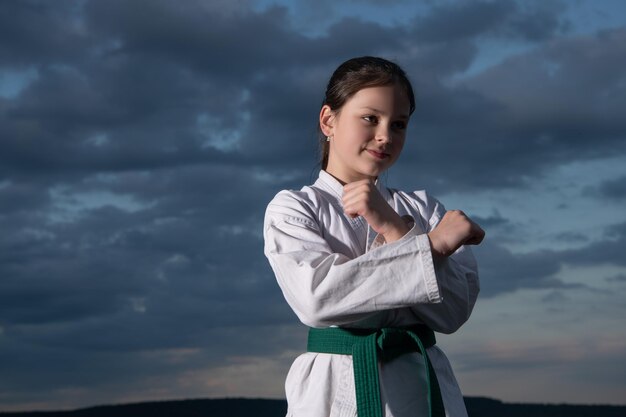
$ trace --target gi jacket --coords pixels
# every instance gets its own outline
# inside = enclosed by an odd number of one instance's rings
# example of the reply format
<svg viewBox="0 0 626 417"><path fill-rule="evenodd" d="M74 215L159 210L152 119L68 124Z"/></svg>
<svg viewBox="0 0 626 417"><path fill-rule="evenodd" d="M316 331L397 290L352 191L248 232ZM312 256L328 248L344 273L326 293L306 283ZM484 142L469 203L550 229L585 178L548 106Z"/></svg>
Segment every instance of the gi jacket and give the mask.
<svg viewBox="0 0 626 417"><path fill-rule="evenodd" d="M401 327L424 323L436 332L453 333L469 318L479 291L479 284L476 261L468 247L462 247L449 257L434 263L427 234L436 226L446 211L442 205L423 191L409 193L387 189L378 182L377 189L399 215L413 217L414 225L404 237L388 244L371 229L362 217L352 218L344 213L341 201L343 186L327 172L321 170L317 182L298 191L285 190L278 193L267 207L264 224L265 252L286 300L302 322L308 326L320 328L334 326L353 328ZM351 356L308 352L298 357L292 366L285 382L289 416L357 416ZM418 353L410 353L383 364L379 364L381 397L386 416L427 416L426 384L422 358ZM438 378L447 415L453 417L467 416L463 398L448 361L441 349L433 345L428 353Z"/></svg>

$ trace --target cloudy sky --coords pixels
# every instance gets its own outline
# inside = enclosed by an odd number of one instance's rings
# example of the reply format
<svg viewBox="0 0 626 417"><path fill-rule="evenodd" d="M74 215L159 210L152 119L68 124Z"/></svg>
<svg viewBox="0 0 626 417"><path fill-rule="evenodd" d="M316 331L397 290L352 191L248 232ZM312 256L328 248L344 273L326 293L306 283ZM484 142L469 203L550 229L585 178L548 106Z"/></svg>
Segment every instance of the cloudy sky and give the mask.
<svg viewBox="0 0 626 417"><path fill-rule="evenodd" d="M236 396L282 398L284 377L294 357L305 349L306 331L286 305L262 252L262 222L265 206L278 190L308 185L317 175L316 120L326 81L337 64L353 56L380 55L402 64L415 85L418 101L402 157L385 178L390 186L431 191L450 208L462 208L486 227L488 239L476 252L481 271L482 293L472 318L457 334L438 338L455 368L463 393L519 402L623 403L626 390L626 87L626 5L620 1L396 1L383 5L375 1L175 0L1 0L0 13L0 410L68 408L97 404L162 399Z"/></svg>

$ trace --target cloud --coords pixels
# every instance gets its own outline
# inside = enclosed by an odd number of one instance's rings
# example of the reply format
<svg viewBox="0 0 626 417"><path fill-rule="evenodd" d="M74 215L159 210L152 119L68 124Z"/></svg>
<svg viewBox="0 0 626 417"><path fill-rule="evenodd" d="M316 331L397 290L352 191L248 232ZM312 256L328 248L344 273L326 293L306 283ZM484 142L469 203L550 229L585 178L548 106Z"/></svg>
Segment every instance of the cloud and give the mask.
<svg viewBox="0 0 626 417"><path fill-rule="evenodd" d="M502 227L510 225L510 220L505 218L496 210L493 214L487 217L476 216L472 219L485 228L491 228Z"/></svg>
<svg viewBox="0 0 626 417"><path fill-rule="evenodd" d="M509 157L522 138L511 137L514 126L497 126L489 115L495 112L507 116L500 100L485 94L485 89L451 88L441 83L441 74L454 74L467 68L477 51L468 37L480 28L489 32L501 20L512 26L511 16L524 20L526 15L557 16L560 9L554 6L522 11L513 2L442 6L423 19L434 22L451 21L460 16L474 27L462 36L447 35L445 45L417 34L431 27L461 27L457 25L422 24L411 27L386 27L348 17L330 26L326 35L311 39L298 34L290 23L286 8L273 7L259 13L244 9L223 11L194 1L181 6L171 2L126 3L93 1L71 11L82 24L82 34L89 38L90 52L70 57L63 65L52 65L47 56L31 58L40 75L9 106L3 117L3 134L12 139L3 145L5 168L19 171L43 169L65 171L151 169L163 167L230 161L233 165L256 163L273 170L314 165L316 116L326 78L340 55L381 54L398 58L412 74L423 74L416 83L420 103L414 124L419 136L436 135L444 139L419 147L420 140L409 146L409 165L420 150L447 154L446 164L459 170L469 170L468 163L448 151L460 135L468 139L460 144L467 152L501 134L509 137L504 147L494 148L470 161L488 160L483 169L474 170L472 186L521 184L533 171L514 172L518 164ZM56 12L40 5L38 12L50 20ZM441 177L436 166L421 163L432 176ZM441 179L447 188L453 188L452 172ZM30 144L36 141L46 152L36 152ZM70 161L62 157L70 152L78 157ZM492 16L486 22L473 16ZM291 158L281 156L288 148Z"/></svg>
<svg viewBox="0 0 626 417"><path fill-rule="evenodd" d="M581 265L608 264L622 266L626 266L626 259L623 254L623 248L626 243L626 223L622 223L607 227L605 231L606 238L602 240L595 242L583 249L571 250L563 252L563 257L565 261L575 265Z"/></svg>
<svg viewBox="0 0 626 417"><path fill-rule="evenodd" d="M468 3L462 2L446 3L434 6L427 16L417 18L414 23L418 39L428 42L438 42L472 38L480 36L502 36L533 41L543 40L563 31L567 25L559 20L559 15L563 8L562 4L552 1L539 4L522 4L512 1L489 2L485 1Z"/></svg>
<svg viewBox="0 0 626 417"><path fill-rule="evenodd" d="M3 67L16 68L24 68L30 66L33 62L42 60L56 62L79 59L85 47L89 46L89 37L81 28L81 3L64 0L60 0L53 5L38 1L30 0L23 1L17 0L8 0L2 4L3 10L0 14L0 27L2 27L3 35L0 41L0 61Z"/></svg>
<svg viewBox="0 0 626 417"><path fill-rule="evenodd" d="M626 274L618 274L607 278L608 281L613 282L626 282Z"/></svg>
<svg viewBox="0 0 626 417"><path fill-rule="evenodd" d="M622 28L586 36L556 39L532 50L509 58L475 76L448 86L435 80L421 89L421 96L401 163L405 178L418 174L426 184L441 184L442 190L465 190L469 188L485 188L526 187L557 166L570 162L610 156L624 151L624 133L626 127L618 109L624 107L626 98L620 62L615 62L615 56L622 57L626 33Z"/></svg>
<svg viewBox="0 0 626 417"><path fill-rule="evenodd" d="M622 223L607 227L604 237L600 240L589 242L585 245L576 249L558 250L537 250L525 253L516 253L495 242L486 241L474 249L479 260L481 281L481 295L489 297L511 292L521 289L573 289L590 288L582 284L564 282L556 276L566 265L583 266L603 265L626 266L622 250L626 236L626 224ZM577 241L590 241L575 236Z"/></svg>
<svg viewBox="0 0 626 417"><path fill-rule="evenodd" d="M604 199L604 198L615 201L618 201L626 198L626 176L621 177L605 181L600 184L596 187L588 187L585 192L596 196L599 198Z"/></svg>
<svg viewBox="0 0 626 417"><path fill-rule="evenodd" d="M528 254L515 254L501 246L485 242L474 250L479 261L481 282L481 296L489 297L523 288L554 288L565 287L564 283L553 277L560 269L559 261L548 251L540 251Z"/></svg>

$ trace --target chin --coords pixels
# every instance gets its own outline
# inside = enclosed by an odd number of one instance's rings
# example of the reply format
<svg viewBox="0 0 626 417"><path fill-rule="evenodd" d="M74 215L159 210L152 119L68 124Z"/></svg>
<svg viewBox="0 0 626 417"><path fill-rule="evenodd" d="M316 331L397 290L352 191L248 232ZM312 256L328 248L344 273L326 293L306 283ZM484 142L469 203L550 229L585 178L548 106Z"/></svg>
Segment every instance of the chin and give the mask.
<svg viewBox="0 0 626 417"><path fill-rule="evenodd" d="M372 170L362 173L365 175L370 178L374 179L380 176L385 170L384 169L382 170Z"/></svg>
<svg viewBox="0 0 626 417"><path fill-rule="evenodd" d="M389 168L390 164L386 164L382 165L377 165L365 171L369 171L370 175L377 176L381 174Z"/></svg>
<svg viewBox="0 0 626 417"><path fill-rule="evenodd" d="M362 175L373 179L379 176L389 168L390 164L367 164L361 167L361 169L357 171Z"/></svg>

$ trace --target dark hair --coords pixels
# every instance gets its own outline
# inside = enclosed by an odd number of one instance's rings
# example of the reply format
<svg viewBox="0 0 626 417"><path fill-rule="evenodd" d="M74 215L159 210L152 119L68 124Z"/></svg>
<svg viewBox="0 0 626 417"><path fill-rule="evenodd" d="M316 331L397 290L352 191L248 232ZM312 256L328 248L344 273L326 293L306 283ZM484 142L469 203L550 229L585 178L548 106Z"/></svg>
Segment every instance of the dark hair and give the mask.
<svg viewBox="0 0 626 417"><path fill-rule="evenodd" d="M365 56L347 60L336 69L329 80L322 105L328 105L330 109L336 112L340 110L346 102L350 98L363 88L396 84L400 85L406 92L410 104L409 115L415 111L415 99L412 86L404 70L399 65L382 58ZM321 158L320 162L322 170L326 168L328 162L329 144L321 131L319 136Z"/></svg>

